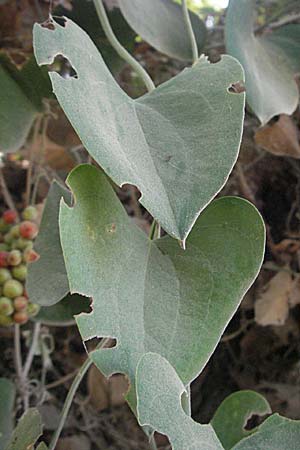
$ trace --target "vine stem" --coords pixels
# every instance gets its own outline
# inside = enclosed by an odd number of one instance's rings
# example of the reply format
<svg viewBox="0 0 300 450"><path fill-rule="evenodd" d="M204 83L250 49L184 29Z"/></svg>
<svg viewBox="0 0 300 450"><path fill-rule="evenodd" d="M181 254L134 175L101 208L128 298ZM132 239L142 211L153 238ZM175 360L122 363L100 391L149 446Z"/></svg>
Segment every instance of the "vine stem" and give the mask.
<svg viewBox="0 0 300 450"><path fill-rule="evenodd" d="M25 205L28 206L30 203L31 185L32 181L33 163L34 154L35 148L36 147L39 134L40 124L41 126L42 117L38 116L34 125L32 142L31 143L29 150L29 164L27 172L26 181Z"/></svg>
<svg viewBox="0 0 300 450"><path fill-rule="evenodd" d="M154 433L150 435L149 441L150 449L153 450L158 450L155 439Z"/></svg>
<svg viewBox="0 0 300 450"><path fill-rule="evenodd" d="M118 40L113 31L109 22L104 5L102 0L93 0L100 21L106 36L108 40L112 46L116 51L120 57L126 61L136 72L143 81L148 91L150 92L154 90L155 86L152 80L148 74L138 62L121 44Z"/></svg>
<svg viewBox="0 0 300 450"><path fill-rule="evenodd" d="M39 337L40 332L41 324L40 322L35 322L34 326L31 345L28 353L27 356L25 364L24 363L23 374L24 378L27 378L28 375L32 364L36 349Z"/></svg>
<svg viewBox="0 0 300 450"><path fill-rule="evenodd" d="M89 369L92 366L93 362L89 356L79 370L76 376L73 381L65 401L60 417L58 426L51 440L50 444L48 448L50 450L55 450L57 443L63 428L69 412L72 403L77 390L82 380ZM103 349L107 344L110 340L110 338L104 338L96 348L97 349Z"/></svg>
<svg viewBox="0 0 300 450"><path fill-rule="evenodd" d="M194 32L192 26L190 17L187 5L187 0L182 0L182 9L185 22L189 37L190 38L192 51L194 65L197 62L199 57L198 52L198 48Z"/></svg>

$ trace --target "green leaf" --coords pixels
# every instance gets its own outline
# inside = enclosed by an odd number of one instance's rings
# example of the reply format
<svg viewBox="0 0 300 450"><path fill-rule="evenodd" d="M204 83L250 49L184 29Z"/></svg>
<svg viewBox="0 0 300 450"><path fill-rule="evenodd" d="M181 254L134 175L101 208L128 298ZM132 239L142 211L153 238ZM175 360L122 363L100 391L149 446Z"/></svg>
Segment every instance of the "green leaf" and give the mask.
<svg viewBox="0 0 300 450"><path fill-rule="evenodd" d="M27 450L31 449L42 434L42 422L41 417L37 409L31 408L22 416L15 430L14 431L6 450Z"/></svg>
<svg viewBox="0 0 300 450"><path fill-rule="evenodd" d="M290 24L279 28L275 30L271 33L266 34L263 38L268 42L272 43L283 52L283 58L287 59L286 63L289 64L293 71L293 73L300 73L300 24Z"/></svg>
<svg viewBox="0 0 300 450"><path fill-rule="evenodd" d="M272 117L281 114L292 114L298 105L299 95L298 87L294 78L294 64L290 64L290 59L284 51L284 44L278 42L279 36L275 34L275 39L268 37L257 37L254 33L255 7L255 0L230 0L227 13L225 34L226 36L226 45L228 53L238 59L244 67L246 78L247 103L263 124L267 123ZM294 52L294 47L289 49L289 54ZM295 56L299 57L299 49Z"/></svg>
<svg viewBox="0 0 300 450"><path fill-rule="evenodd" d="M97 49L84 31L68 19L64 27L55 23L55 30L49 30L38 25L34 27L34 42L36 58L39 64L49 64L57 54L62 54L69 60L76 71L78 77L66 80L56 73L50 74L55 94L86 148L93 157L117 184L131 183L137 186L143 194L141 202L160 223L169 234L184 241L199 214L225 183L237 158L241 137L244 109L244 94L233 94L227 91L231 84L244 78L240 63L228 56L224 56L218 64L211 64L204 58L197 64L160 86L151 93L135 100L127 96L116 83L104 63Z"/></svg>
<svg viewBox="0 0 300 450"><path fill-rule="evenodd" d="M54 16L65 16L71 19L87 32L101 53L105 62L108 66L111 72L115 74L119 72L124 66L125 62L119 56L110 44L106 37L101 25L93 2L85 0L72 0L72 9L68 10L60 6L55 9ZM115 33L117 38L126 49L130 51L134 51L135 38L136 34L129 26L121 13L119 8L116 7L111 10L107 10L108 19Z"/></svg>
<svg viewBox="0 0 300 450"><path fill-rule="evenodd" d="M183 60L192 60L192 53L191 44L183 17L182 8L172 0L119 0L119 5L124 16L131 27L146 41L155 48L169 56ZM199 16L190 11L190 16L198 47L200 54L204 46L206 35L206 28Z"/></svg>
<svg viewBox="0 0 300 450"><path fill-rule="evenodd" d="M37 113L43 109L42 98L51 96L51 87L46 70L37 66L34 57L30 58L20 71L12 63L5 54L0 54L0 151L5 152L16 151L21 147L26 139Z"/></svg>
<svg viewBox="0 0 300 450"><path fill-rule="evenodd" d="M263 396L253 391L245 391L247 390L233 393L224 400L218 408L211 422L213 427L225 450L229 450L242 439L256 431L256 429L252 430L246 430L245 427L249 419L254 415L258 415L262 416L272 412L269 404Z"/></svg>
<svg viewBox="0 0 300 450"><path fill-rule="evenodd" d="M137 408L139 421L142 426L149 426L153 429L168 436L173 450L224 450L216 435L211 425L201 425L195 421L185 413L182 407L182 396L187 394L184 386L173 367L169 363L166 359L155 353L148 353L143 356L138 364L136 377L137 383L137 394L138 404Z"/></svg>
<svg viewBox="0 0 300 450"><path fill-rule="evenodd" d="M65 265L61 247L58 222L59 210L59 204L62 197L69 205L71 201L71 195L69 191L54 181L48 194L44 210L38 236L35 242L34 247L37 252L40 256L39 260L29 265L28 270L28 275L26 283L26 287L30 300L34 303L44 306L49 306L54 305L62 300L69 292L69 287Z"/></svg>
<svg viewBox="0 0 300 450"><path fill-rule="evenodd" d="M39 321L49 326L66 326L75 324L74 316L79 314L83 312L89 312L90 308L89 306L90 302L87 298L76 294L72 295L68 294L65 298L58 303L52 306L46 306L42 307L37 315L32 318L33 321Z"/></svg>
<svg viewBox="0 0 300 450"><path fill-rule="evenodd" d="M197 221L187 241L187 251L182 250L174 239L167 237L151 242L142 231L134 225L117 198L104 174L92 166L84 165L75 169L68 178L68 183L74 192L75 205L72 209L63 203L60 214L60 229L62 246L70 285L70 291L93 298L92 313L78 315L77 322L84 341L96 337L114 337L117 341L116 348L92 352L91 357L100 370L107 376L115 372L127 373L133 386L137 362L144 353L151 351L165 356L175 368L185 385L189 384L202 370L215 348L227 324L256 276L261 265L264 249L264 226L258 211L246 201L238 198L222 198L208 206ZM129 400L134 407L134 388Z"/></svg>
<svg viewBox="0 0 300 450"><path fill-rule="evenodd" d="M16 391L14 384L9 380L5 378L0 378L0 450L4 450L7 445L12 433L14 425L14 407Z"/></svg>
<svg viewBox="0 0 300 450"><path fill-rule="evenodd" d="M282 417L278 414L274 414L263 422L255 433L244 439L232 448L232 450L299 450L300 434L300 421L293 420Z"/></svg>

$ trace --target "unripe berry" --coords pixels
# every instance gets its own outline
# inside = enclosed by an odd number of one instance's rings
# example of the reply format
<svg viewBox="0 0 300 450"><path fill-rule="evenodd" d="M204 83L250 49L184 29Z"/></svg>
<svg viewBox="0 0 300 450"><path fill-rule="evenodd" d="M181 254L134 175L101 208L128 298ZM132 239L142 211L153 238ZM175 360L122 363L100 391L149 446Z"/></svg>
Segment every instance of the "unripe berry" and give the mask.
<svg viewBox="0 0 300 450"><path fill-rule="evenodd" d="M18 238L20 235L19 225L15 225L10 229L10 233L13 238Z"/></svg>
<svg viewBox="0 0 300 450"><path fill-rule="evenodd" d="M0 243L0 251L2 252L3 251L7 251L9 249L8 245L4 243Z"/></svg>
<svg viewBox="0 0 300 450"><path fill-rule="evenodd" d="M0 285L2 285L6 282L12 278L9 270L5 268L0 268Z"/></svg>
<svg viewBox="0 0 300 450"><path fill-rule="evenodd" d="M28 248L24 250L23 255L23 261L27 263L31 263L37 261L40 257L40 255L32 249Z"/></svg>
<svg viewBox="0 0 300 450"><path fill-rule="evenodd" d="M18 297L17 296L14 300L14 307L16 311L21 311L26 309L28 305L28 299L26 297L22 296Z"/></svg>
<svg viewBox="0 0 300 450"><path fill-rule="evenodd" d="M9 253L5 251L0 251L0 267L7 267L8 265L8 257Z"/></svg>
<svg viewBox="0 0 300 450"><path fill-rule="evenodd" d="M17 215L16 211L12 210L8 210L4 212L2 217L3 217L4 222L7 224L11 224L15 223L17 219Z"/></svg>
<svg viewBox="0 0 300 450"><path fill-rule="evenodd" d="M28 320L28 315L26 311L19 311L15 313L13 317L14 322L18 324L23 324L27 322Z"/></svg>
<svg viewBox="0 0 300 450"><path fill-rule="evenodd" d="M10 244L12 243L14 239L12 235L11 236L10 232L9 232L5 234L4 237L4 241L6 244Z"/></svg>
<svg viewBox="0 0 300 450"><path fill-rule="evenodd" d="M27 308L27 312L30 317L37 315L40 309L40 306L38 304L30 303L29 303Z"/></svg>
<svg viewBox="0 0 300 450"><path fill-rule="evenodd" d="M3 290L3 295L7 297L13 299L17 297L22 296L23 292L24 289L22 284L18 281L13 279L10 279L4 283Z"/></svg>
<svg viewBox="0 0 300 450"><path fill-rule="evenodd" d="M25 264L21 264L12 268L12 274L14 278L20 281L25 281L27 276L27 268Z"/></svg>
<svg viewBox="0 0 300 450"><path fill-rule="evenodd" d="M13 251L9 252L7 259L9 267L10 266L18 266L22 261L22 255L20 251L18 250L11 250Z"/></svg>
<svg viewBox="0 0 300 450"><path fill-rule="evenodd" d="M9 316L13 314L14 310L13 304L11 300L9 298L5 297L0 297L0 314L2 315Z"/></svg>
<svg viewBox="0 0 300 450"><path fill-rule="evenodd" d="M16 241L16 248L20 249L21 250L25 250L27 248L32 248L33 246L33 242L31 240L25 239L21 237Z"/></svg>
<svg viewBox="0 0 300 450"><path fill-rule="evenodd" d="M25 208L22 214L23 219L25 220L32 221L36 220L38 216L38 212L36 208L33 206L29 206Z"/></svg>
<svg viewBox="0 0 300 450"><path fill-rule="evenodd" d="M9 326L13 324L13 318L10 316L8 316L0 315L0 326Z"/></svg>
<svg viewBox="0 0 300 450"><path fill-rule="evenodd" d="M0 232L6 232L8 231L10 227L9 228L9 224L6 223L3 218L0 218Z"/></svg>
<svg viewBox="0 0 300 450"><path fill-rule="evenodd" d="M26 239L33 239L37 236L38 232L38 228L36 224L32 222L28 221L22 221L19 228L20 230L20 236Z"/></svg>

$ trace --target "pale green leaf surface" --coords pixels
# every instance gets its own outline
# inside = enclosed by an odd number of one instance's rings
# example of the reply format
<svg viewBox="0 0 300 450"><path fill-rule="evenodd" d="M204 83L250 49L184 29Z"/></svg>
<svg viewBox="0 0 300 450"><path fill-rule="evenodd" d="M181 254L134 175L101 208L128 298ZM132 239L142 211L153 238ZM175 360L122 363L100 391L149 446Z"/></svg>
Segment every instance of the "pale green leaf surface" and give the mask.
<svg viewBox="0 0 300 450"><path fill-rule="evenodd" d="M69 286L61 247L58 222L60 199L64 198L65 202L70 204L71 200L71 195L69 191L54 181L47 196L38 236L34 244L34 248L40 256L39 260L29 265L28 270L28 275L26 283L26 287L29 297L33 303L37 303L43 306L50 306L56 304L66 296L69 292Z"/></svg>
<svg viewBox="0 0 300 450"><path fill-rule="evenodd" d="M42 434L42 422L41 417L37 409L31 408L22 416L15 429L6 450L27 450L31 449Z"/></svg>
<svg viewBox="0 0 300 450"><path fill-rule="evenodd" d="M71 291L93 298L92 313L78 315L77 322L84 341L96 337L115 337L118 345L112 349L97 350L90 355L98 368L107 376L115 372L124 372L134 381L137 362L144 353L151 351L166 357L175 368L185 385L189 384L202 370L216 346L227 324L256 276L261 264L264 251L264 226L258 211L246 201L238 198L221 198L207 207L196 223L187 241L187 251L182 250L174 239L168 237L152 242L134 225L118 200L104 174L90 166L80 166L71 173L68 182L75 196L75 205L72 209L63 203L60 214L60 229L62 245Z"/></svg>
<svg viewBox="0 0 300 450"><path fill-rule="evenodd" d="M300 24L288 24L290 25L283 26L275 30L271 33L266 34L263 38L268 42L273 43L277 49L280 49L283 53L282 57L286 59L288 65L289 64L293 71L293 73L300 73Z"/></svg>
<svg viewBox="0 0 300 450"><path fill-rule="evenodd" d="M136 100L131 99L117 84L110 73L97 49L84 31L68 19L64 28L56 23L54 32L35 24L34 35L34 44L36 57L39 64L49 64L57 54L62 54L69 60L76 71L78 78L64 79L56 73L50 73L54 91L61 105L90 154L117 184L131 183L137 186L142 193L141 202L160 223L169 234L184 241L197 217L225 183L237 157L241 138L244 110L244 94L233 94L227 91L231 84L243 79L243 72L240 63L228 56L224 56L218 64L210 64L203 58L192 68L186 69L176 77L160 86L151 93Z"/></svg>
<svg viewBox="0 0 300 450"><path fill-rule="evenodd" d="M141 359L137 367L136 383L137 387L137 414L139 422L143 426L149 426L153 429L168 436L173 450L224 450L214 431L211 425L202 425L196 422L183 411L181 400L182 396L186 394L185 387L174 369L166 359L155 353L147 353Z"/></svg>
<svg viewBox="0 0 300 450"><path fill-rule="evenodd" d="M263 422L263 424L259 426L255 433L244 439L232 448L232 450L299 450L300 434L300 421L292 420L281 416L277 414L274 414Z"/></svg>
<svg viewBox="0 0 300 450"><path fill-rule="evenodd" d="M254 415L258 415L262 416L272 412L269 404L263 396L253 391L249 391L245 390L236 392L227 397L220 405L215 413L211 423L215 431L225 450L229 450L242 439L251 434L257 430L246 430L245 427L249 419Z"/></svg>
<svg viewBox="0 0 300 450"><path fill-rule="evenodd" d="M42 442L38 445L37 450L47 450L47 448L48 448L44 442Z"/></svg>
<svg viewBox="0 0 300 450"><path fill-rule="evenodd" d="M16 390L14 384L9 380L5 378L0 378L0 450L4 450L7 445L12 433L14 425L14 406Z"/></svg>
<svg viewBox="0 0 300 450"><path fill-rule="evenodd" d="M292 65L282 49L284 44L276 45L276 39L256 37L254 33L255 7L255 0L230 0L226 18L226 27L225 31L227 52L231 55L237 58L243 66L245 71L246 83L247 103L260 120L262 124L266 123L273 117L280 114L286 114L291 115L295 110L298 104L299 98L299 91L294 76L294 66ZM292 47L289 52L293 52Z"/></svg>
<svg viewBox="0 0 300 450"><path fill-rule="evenodd" d="M119 6L125 18L133 29L146 41L155 48L169 56L183 60L192 60L192 52L190 39L188 35L181 6L176 3L172 0L119 0ZM200 53L205 43L206 33L206 28L200 17L190 11L190 16L198 47Z"/></svg>

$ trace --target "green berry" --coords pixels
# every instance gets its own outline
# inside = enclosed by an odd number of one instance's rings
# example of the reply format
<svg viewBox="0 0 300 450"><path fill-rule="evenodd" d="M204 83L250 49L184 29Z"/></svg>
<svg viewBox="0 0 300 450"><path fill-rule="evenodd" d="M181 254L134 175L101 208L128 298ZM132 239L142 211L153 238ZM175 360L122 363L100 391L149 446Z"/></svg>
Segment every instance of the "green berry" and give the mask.
<svg viewBox="0 0 300 450"><path fill-rule="evenodd" d="M29 302L27 309L27 311L28 315L32 317L33 316L37 315L40 309L40 306L38 304L30 303Z"/></svg>
<svg viewBox="0 0 300 450"><path fill-rule="evenodd" d="M9 316L13 314L14 310L13 304L11 300L9 298L5 297L0 297L0 315Z"/></svg>
<svg viewBox="0 0 300 450"><path fill-rule="evenodd" d="M20 237L16 242L16 244L17 248L21 250L25 250L27 248L32 248L33 246L33 242L31 240Z"/></svg>
<svg viewBox="0 0 300 450"><path fill-rule="evenodd" d="M17 250L12 250L8 255L7 259L9 267L10 266L18 266L22 261L22 254L19 250L15 249Z"/></svg>
<svg viewBox="0 0 300 450"><path fill-rule="evenodd" d="M11 228L10 233L13 238L17 238L21 236L20 235L19 225L15 225Z"/></svg>
<svg viewBox="0 0 300 450"><path fill-rule="evenodd" d="M8 316L0 315L0 326L9 326L13 324L13 318L10 316Z"/></svg>
<svg viewBox="0 0 300 450"><path fill-rule="evenodd" d="M7 297L13 299L17 297L22 296L23 292L24 289L22 284L18 281L13 279L10 279L4 283L3 290L3 295Z"/></svg>
<svg viewBox="0 0 300 450"><path fill-rule="evenodd" d="M0 218L0 232L6 232L8 231L10 227L9 224L6 223L3 219L4 218Z"/></svg>
<svg viewBox="0 0 300 450"><path fill-rule="evenodd" d="M6 244L10 244L12 243L14 239L10 232L9 232L5 234L4 237L4 241Z"/></svg>
<svg viewBox="0 0 300 450"><path fill-rule="evenodd" d="M25 220L32 221L36 220L38 216L38 212L36 208L33 206L29 206L25 208L22 214L23 219Z"/></svg>
<svg viewBox="0 0 300 450"><path fill-rule="evenodd" d="M3 251L7 251L9 249L8 245L4 243L0 243L0 252Z"/></svg>
<svg viewBox="0 0 300 450"><path fill-rule="evenodd" d="M4 283L12 278L11 274L9 270L5 268L0 268L0 285L3 285Z"/></svg>
<svg viewBox="0 0 300 450"><path fill-rule="evenodd" d="M27 276L27 267L24 263L12 268L12 274L14 278L20 281L25 281Z"/></svg>

